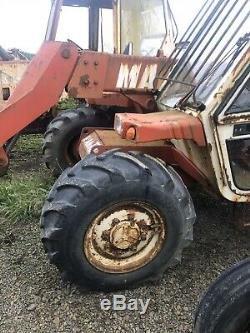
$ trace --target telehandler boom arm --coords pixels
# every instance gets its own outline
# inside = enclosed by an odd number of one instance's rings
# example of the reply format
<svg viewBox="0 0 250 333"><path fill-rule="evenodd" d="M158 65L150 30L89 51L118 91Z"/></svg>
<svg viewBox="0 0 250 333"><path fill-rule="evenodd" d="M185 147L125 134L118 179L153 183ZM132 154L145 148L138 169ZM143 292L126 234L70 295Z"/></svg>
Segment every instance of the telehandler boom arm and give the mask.
<svg viewBox="0 0 250 333"><path fill-rule="evenodd" d="M50 41L46 41L28 67L21 81L5 105L0 111L0 170L2 165L5 169L8 163L8 159L3 147L7 141L17 134L36 119L57 104L64 89L67 87L69 94L74 97L87 100L89 104L96 105L119 106L134 109L138 109L138 112L151 112L156 110L156 105L154 95L154 80L157 75L158 70L169 60L165 57L143 57L103 53L88 51L79 51L78 47L73 43L67 42L68 43Z"/></svg>
<svg viewBox="0 0 250 333"><path fill-rule="evenodd" d="M4 107L0 112L0 147L4 145L8 140L57 103L63 91L71 76L78 57L78 53L77 48L73 45L68 43L52 42L45 42L36 56L30 64L20 83L12 94Z"/></svg>

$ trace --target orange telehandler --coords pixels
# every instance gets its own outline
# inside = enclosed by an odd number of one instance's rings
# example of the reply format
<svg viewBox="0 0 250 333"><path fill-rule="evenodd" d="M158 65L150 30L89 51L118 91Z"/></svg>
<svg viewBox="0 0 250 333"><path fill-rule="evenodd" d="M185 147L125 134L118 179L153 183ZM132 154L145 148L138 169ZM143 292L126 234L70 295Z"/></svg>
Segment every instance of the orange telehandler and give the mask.
<svg viewBox="0 0 250 333"><path fill-rule="evenodd" d="M108 0L53 0L45 40L38 53L30 64L19 85L0 112L0 173L4 173L8 166L8 154L15 143L19 133L26 127L57 104L64 89L73 97L85 103L82 108L65 112L52 119L50 115L45 120L52 120L47 129L43 151L46 164L55 175L59 175L65 168L74 164L80 159L78 151L78 142L82 127L113 127L114 114L118 111L123 112L127 111L143 113L153 111L156 106L154 96L153 82L158 68L167 61L167 57L173 49L177 31L172 12L167 0L131 1L120 0L116 1ZM64 42L55 42L60 20L61 10L69 6L80 9L84 8L88 11L89 31L89 50L84 50L72 41ZM114 36L110 36L111 29L105 30L105 14L109 19L113 14L113 26ZM114 54L105 52L105 40L114 46Z"/></svg>
<svg viewBox="0 0 250 333"><path fill-rule="evenodd" d="M191 196L186 186L196 182L209 191L241 206L250 202L250 162L249 47L249 24L250 0L206 0L184 35L168 57L163 56L165 46L172 45L169 31L160 40L161 45L155 57L136 53L148 46L152 50L152 38L158 38L158 34L148 35L137 43L128 39L125 44L127 53L136 50L134 55L110 54L91 51L82 51L73 43L45 42L20 84L0 114L0 146L30 122L56 103L65 87L70 95L88 101L84 112L79 112L78 122L84 118L81 135L76 131L77 139L72 141L71 149L81 156L82 160L62 173L50 192L42 210L41 222L42 242L51 263L55 264L63 276L88 288L107 290L126 288L142 282L160 279L166 268L180 262L182 251L193 239L193 225L196 215ZM141 12L147 16L154 7L153 14L164 12L166 1L127 1L117 1L121 24L126 16L127 5L130 20L138 4ZM45 155L49 155L62 124L71 124L72 118L63 115L59 122L54 119L45 136ZM114 129L86 123L96 111L105 117L111 107L117 108L112 112L115 116ZM3 167L9 163L3 146L0 152ZM53 171L60 163L58 158L52 163L48 158ZM244 224L249 226L249 215L245 215ZM149 3L153 5L145 10L144 5ZM153 32L161 24L153 25ZM123 39L119 33L121 44Z"/></svg>
<svg viewBox="0 0 250 333"><path fill-rule="evenodd" d="M195 183L217 196L222 197L234 203L242 210L242 224L250 226L249 213L250 191L250 80L249 20L250 0L207 0L174 50L171 56L159 66L152 64L149 73L155 72L153 76L154 99L143 96L142 103L152 106L151 113L116 113L114 129L84 128L81 135L79 150L82 160L62 174L52 188L44 205L41 218L42 241L50 262L56 265L64 277L92 289L110 290L126 288L147 281L160 279L167 268L179 262L184 248L192 241L196 213L188 186ZM131 87L137 98L142 97L139 93L141 87L145 87L144 74L137 76L144 58L131 58L128 79L124 72L126 68L120 55L120 63L111 58L115 74L117 67L124 69L114 79L112 72L105 84L116 85L119 89ZM78 91L92 92L88 82L98 81L97 88L103 77L101 67L99 75L92 69L85 72L89 81ZM79 70L77 79L68 85L71 90L80 79L83 73Z"/></svg>

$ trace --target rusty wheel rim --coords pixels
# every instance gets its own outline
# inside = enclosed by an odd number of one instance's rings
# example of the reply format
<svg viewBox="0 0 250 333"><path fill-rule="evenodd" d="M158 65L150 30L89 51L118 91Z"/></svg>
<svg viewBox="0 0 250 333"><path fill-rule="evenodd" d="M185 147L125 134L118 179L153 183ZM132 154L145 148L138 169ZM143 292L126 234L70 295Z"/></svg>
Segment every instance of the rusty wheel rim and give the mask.
<svg viewBox="0 0 250 333"><path fill-rule="evenodd" d="M144 202L128 202L114 205L104 210L94 219L86 233L84 240L84 252L87 259L93 266L102 271L112 273L125 273L134 271L146 265L156 257L162 248L166 235L166 226L164 219L156 208Z"/></svg>
<svg viewBox="0 0 250 333"><path fill-rule="evenodd" d="M65 148L64 153L65 159L69 165L73 165L79 161L80 160L79 151L79 141L80 141L79 137L75 137L75 138L71 140Z"/></svg>

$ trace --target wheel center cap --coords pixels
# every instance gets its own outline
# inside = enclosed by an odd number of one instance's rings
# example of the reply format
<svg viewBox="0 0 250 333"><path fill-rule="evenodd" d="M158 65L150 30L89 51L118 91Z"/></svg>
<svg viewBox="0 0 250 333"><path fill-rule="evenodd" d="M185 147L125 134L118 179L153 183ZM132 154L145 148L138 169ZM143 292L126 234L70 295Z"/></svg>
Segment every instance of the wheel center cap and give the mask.
<svg viewBox="0 0 250 333"><path fill-rule="evenodd" d="M132 227L130 222L122 222L112 228L110 235L110 241L113 246L119 249L125 250L129 248L138 242L140 237L140 229L136 223Z"/></svg>

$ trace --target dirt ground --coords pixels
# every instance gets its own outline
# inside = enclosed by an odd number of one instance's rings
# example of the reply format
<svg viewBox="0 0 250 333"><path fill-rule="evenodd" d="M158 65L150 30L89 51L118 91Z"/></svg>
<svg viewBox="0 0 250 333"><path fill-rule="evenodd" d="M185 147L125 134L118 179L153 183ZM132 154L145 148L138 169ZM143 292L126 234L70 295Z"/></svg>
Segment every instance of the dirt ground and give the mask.
<svg viewBox="0 0 250 333"><path fill-rule="evenodd" d="M113 294L87 292L75 286L62 282L59 274L53 266L49 265L41 245L39 237L39 218L29 221L22 220L15 222L0 216L0 332L51 332L148 332L185 333L192 332L193 318L198 301L210 283L225 269L240 260L250 256L250 232L246 230L239 230L231 223L234 219L232 204L216 200L200 194L195 193L194 198L198 216L194 232L194 242L184 253L182 264L166 272L164 278L157 284L146 285L134 290L129 290L115 293L131 298L151 299L146 313L142 315L135 311L102 311L100 307L100 300L105 298L112 299ZM15 161L11 170L11 175L33 172L35 177L37 171L50 174L42 165L41 150L38 146L35 150L23 152L15 151L12 157Z"/></svg>

